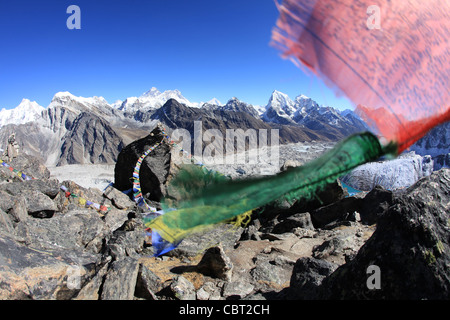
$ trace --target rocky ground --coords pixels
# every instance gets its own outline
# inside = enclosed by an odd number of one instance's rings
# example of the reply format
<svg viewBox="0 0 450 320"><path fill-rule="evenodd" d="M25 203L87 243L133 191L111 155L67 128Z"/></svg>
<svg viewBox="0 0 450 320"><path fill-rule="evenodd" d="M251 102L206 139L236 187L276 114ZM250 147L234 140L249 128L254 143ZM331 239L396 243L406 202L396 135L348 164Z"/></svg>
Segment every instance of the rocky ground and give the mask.
<svg viewBox="0 0 450 320"><path fill-rule="evenodd" d="M160 257L152 257L153 249L145 235L141 212L129 198L117 189L111 186L104 191L94 188L85 188L71 181L59 181L50 177L50 172L33 157L23 155L10 162L11 166L38 179L25 181L5 167L0 166L0 299L122 300L143 299L157 300L310 299L450 299L450 253L449 242L450 220L450 169L442 169L420 180L410 188L395 192L378 187L350 198L338 181L319 194L314 202L282 203L272 204L253 214L251 223L241 228L226 224L184 240L178 248ZM159 193L166 194L165 185L176 170L176 157L170 148L162 148L172 153L156 153L150 161L171 162L163 171L151 172L160 185L148 185L149 191L156 187ZM368 285L371 266L378 266L381 273L379 288ZM108 207L107 213L79 205L80 197ZM132 153L158 137L149 136L122 151ZM129 153L129 164L118 155L121 169L136 162ZM72 196L60 189L61 184L65 186Z"/></svg>
<svg viewBox="0 0 450 320"><path fill-rule="evenodd" d="M249 176L272 174L279 172L281 167L286 164L293 166L301 165L317 157L334 146L334 143L328 142L300 142L300 143L281 145L278 147L269 148L267 152L267 160L263 157L258 157L258 151L254 150L247 151L244 153L238 153L231 164L222 164L212 163L207 165L210 169L218 171L233 178L237 178ZM103 164L71 164L73 165L54 166L48 167L52 177L61 181L67 180L71 180L86 188L94 187L102 190L112 183L114 183L114 171L115 165ZM277 152L278 156L274 161L270 161L271 152ZM229 157L225 157L223 161L228 161Z"/></svg>

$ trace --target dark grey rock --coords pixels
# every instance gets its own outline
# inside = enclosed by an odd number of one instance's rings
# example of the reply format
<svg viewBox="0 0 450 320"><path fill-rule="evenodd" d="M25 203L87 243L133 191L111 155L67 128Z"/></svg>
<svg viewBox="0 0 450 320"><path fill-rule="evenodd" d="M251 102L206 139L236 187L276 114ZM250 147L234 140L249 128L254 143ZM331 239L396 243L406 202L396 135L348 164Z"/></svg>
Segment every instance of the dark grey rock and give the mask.
<svg viewBox="0 0 450 320"><path fill-rule="evenodd" d="M449 233L450 209L450 169L443 169L419 181L414 185L406 190L405 194L396 198L385 214L378 219L377 228L373 235L362 247L353 259L340 267L331 275L323 281L320 290L320 297L326 299L450 299L450 279L448 268L450 261ZM370 289L367 285L369 275L367 271L370 265L376 265L380 271L380 289Z"/></svg>
<svg viewBox="0 0 450 320"><path fill-rule="evenodd" d="M376 223L379 217L385 213L387 209L393 202L393 192L385 189L379 186L377 186L363 197L357 196L346 197L338 201L311 211L311 217L313 225L317 228L323 228L329 226L333 226L342 221L355 221L356 213L358 213L363 224L371 225Z"/></svg>
<svg viewBox="0 0 450 320"><path fill-rule="evenodd" d="M139 264L139 271L137 280L135 293L136 297L137 297L149 300L158 300L157 294L163 287L162 280L154 273L144 264Z"/></svg>
<svg viewBox="0 0 450 320"><path fill-rule="evenodd" d="M307 200L303 199L290 203L284 200L279 200L269 204L258 210L255 212L259 212L258 217L262 225L262 229L269 232L274 225L293 215L309 212L311 216L312 222L314 227L317 228L327 223L321 222L323 221L316 222L313 214L316 209L335 204L337 202L346 201L348 193L342 186L339 180L337 180L333 183L329 183L323 190L320 190L312 200ZM340 214L336 214L333 210L332 217L328 218L325 218L325 221L333 221L340 218ZM273 221L275 217L277 221Z"/></svg>
<svg viewBox="0 0 450 320"><path fill-rule="evenodd" d="M27 191L29 192L24 193L23 197L24 196L27 204L27 208L28 214L38 218L51 218L58 209L55 203L49 197L38 191L32 190Z"/></svg>
<svg viewBox="0 0 450 320"><path fill-rule="evenodd" d="M139 268L138 260L130 257L126 257L112 262L104 281L102 288L101 299L104 300L133 300L134 298L135 290Z"/></svg>
<svg viewBox="0 0 450 320"><path fill-rule="evenodd" d="M9 299L15 300L30 299L41 300L70 299L75 296L84 285L95 273L96 267L100 263L98 256L87 253L80 250L64 250L55 247L51 250L42 250L27 246L19 243L12 238L0 234L0 277L1 281L0 292L0 299L4 300Z"/></svg>
<svg viewBox="0 0 450 320"><path fill-rule="evenodd" d="M359 203L359 207L356 211L360 213L361 221L364 224L371 225L376 223L380 217L386 212L390 205L392 205L394 198L393 192L385 189L380 186L377 186L369 192Z"/></svg>
<svg viewBox="0 0 450 320"><path fill-rule="evenodd" d="M117 156L124 146L123 140L112 127L110 123L105 119L101 118L90 112L81 112L75 119L66 134L62 139L63 143L61 147L61 153L57 165L95 163L113 163L117 160Z"/></svg>
<svg viewBox="0 0 450 320"><path fill-rule="evenodd" d="M127 256L133 256L137 258L137 255L143 251L145 239L143 235L144 234L143 230L126 231L122 230L116 230L113 234L108 242L106 246L106 253L115 259L118 259Z"/></svg>
<svg viewBox="0 0 450 320"><path fill-rule="evenodd" d="M338 266L338 265L331 263L327 261L310 257L298 259L294 267L290 281L290 285L288 293L288 299L313 300L318 298L319 287L324 279L332 273Z"/></svg>
<svg viewBox="0 0 450 320"><path fill-rule="evenodd" d="M4 192L12 196L18 196L23 195L31 191L36 191L43 194L49 198L53 199L59 194L60 190L60 185L58 181L54 179L43 180L39 179L29 180L21 182L13 182L0 185L0 193Z"/></svg>
<svg viewBox="0 0 450 320"><path fill-rule="evenodd" d="M152 146L158 143L163 142L159 146L152 151L150 155L145 158L140 167L140 178L141 188L144 195L149 194L148 200L160 201L164 191L164 185L169 175L171 156L170 152L171 148L164 137L160 127L156 127L149 135L141 139L135 141L123 148L119 154L115 168L115 180L114 187L122 192L132 188L132 182L133 172L138 159Z"/></svg>
<svg viewBox="0 0 450 320"><path fill-rule="evenodd" d="M107 199L111 200L112 204L119 209L129 209L133 207L134 205L134 201L133 201L126 195L112 186L108 186L104 191L103 194Z"/></svg>
<svg viewBox="0 0 450 320"><path fill-rule="evenodd" d="M268 247L252 258L254 266L249 272L251 279L251 284L254 285L256 292L262 292L267 293L276 291L280 291L288 286L295 262L294 255L284 250L278 248ZM243 273L237 273L238 275L245 276Z"/></svg>
<svg viewBox="0 0 450 320"><path fill-rule="evenodd" d="M91 279L85 283L82 287L73 298L75 300L100 300L101 291L109 266L109 261L105 261L105 265L99 265L98 269L95 272Z"/></svg>
<svg viewBox="0 0 450 320"><path fill-rule="evenodd" d="M314 227L319 228L324 228L325 226L333 224L337 222L344 221L354 212L359 210L359 207L361 200L360 198L352 197L348 197L334 203L319 208L311 212L311 217Z"/></svg>
<svg viewBox="0 0 450 320"><path fill-rule="evenodd" d="M5 211L0 210L0 233L3 233L1 232L11 235L15 234L14 233L14 226L12 221L11 216L4 212Z"/></svg>
<svg viewBox="0 0 450 320"><path fill-rule="evenodd" d="M325 241L320 245L313 249L313 257L319 259L324 259L332 255L337 255L344 252L344 250L352 247L351 240L352 239L340 237L335 237Z"/></svg>
<svg viewBox="0 0 450 320"><path fill-rule="evenodd" d="M314 228L313 223L312 223L310 214L306 212L307 213L300 213L292 215L288 217L274 226L272 230L272 233L279 234L287 232L291 232L296 228L301 228L313 230Z"/></svg>
<svg viewBox="0 0 450 320"><path fill-rule="evenodd" d="M196 298L196 294L194 285L191 282L181 275L177 275L179 276L174 277L171 284L170 285L170 289L177 300L195 300Z"/></svg>
<svg viewBox="0 0 450 320"><path fill-rule="evenodd" d="M165 254L168 256L181 258L186 257L194 257L202 253L208 248L219 244L220 243L225 252L233 248L242 235L243 229L227 224L219 224L212 229L195 234L183 240L177 248Z"/></svg>
<svg viewBox="0 0 450 320"><path fill-rule="evenodd" d="M260 233L258 230L259 230L260 226L259 220L254 220L253 223L245 228L241 236L240 241L249 240L257 240L255 241L261 240ZM254 223L254 222L258 222L256 226Z"/></svg>
<svg viewBox="0 0 450 320"><path fill-rule="evenodd" d="M27 220L29 216L27 210L27 203L25 197L21 196L14 198L14 202L13 205L11 209L8 213L12 218L14 223L18 223L22 221L22 222Z"/></svg>
<svg viewBox="0 0 450 320"><path fill-rule="evenodd" d="M13 208L14 204L14 197L8 193L0 189L0 209L6 212L7 212Z"/></svg>
<svg viewBox="0 0 450 320"><path fill-rule="evenodd" d="M18 224L16 233L25 239L29 245L38 248L47 249L51 249L55 247L65 248L67 250L83 249L97 254L102 248L102 240L107 234L105 226L97 212L93 210L85 209L86 210L74 211L64 214L58 213L49 219L28 219L24 222Z"/></svg>
<svg viewBox="0 0 450 320"><path fill-rule="evenodd" d="M231 280L233 265L229 257L225 253L221 245L215 247L209 248L204 254L201 260L196 267L196 270L201 273L212 277L230 281Z"/></svg>
<svg viewBox="0 0 450 320"><path fill-rule="evenodd" d="M110 233L114 232L116 230L120 229L129 218L128 216L129 212L113 208L107 212L103 219L104 222Z"/></svg>
<svg viewBox="0 0 450 320"><path fill-rule="evenodd" d="M226 282L223 287L222 295L224 298L231 299L236 299L243 298L250 294L254 291L255 287L251 283L244 281L234 281L232 282Z"/></svg>
<svg viewBox="0 0 450 320"><path fill-rule="evenodd" d="M36 179L43 179L45 180L50 178L50 172L45 166L39 158L30 155L25 153L21 153L18 157L15 158L8 164L12 167Z"/></svg>
<svg viewBox="0 0 450 320"><path fill-rule="evenodd" d="M81 197L92 202L109 207L114 210L114 206L112 206L111 201L103 196L103 192L96 188L85 188L79 185L72 181L68 180L69 181L63 181L60 185L65 186L72 195L76 195L77 197L71 196L67 198L62 190L60 190L59 194L54 200L57 204L60 211L66 211L70 209L82 208L79 204L79 198Z"/></svg>
<svg viewBox="0 0 450 320"><path fill-rule="evenodd" d="M19 212L15 212L16 216L15 218L18 219L17 214L22 215L22 218L25 218L18 206L23 205L23 202L17 203L20 199L24 199L26 204L26 209L29 215L41 218L47 218L52 216L59 209L53 199L59 194L59 188L57 180L29 180L31 181L17 182L13 182L1 185L0 186L0 190L1 208L7 212L15 207L15 211L19 210Z"/></svg>
<svg viewBox="0 0 450 320"><path fill-rule="evenodd" d="M256 286L259 290L264 291L272 291L275 289L279 290L287 284L289 283L290 278L292 271L292 266L289 267L277 265L275 261L264 260L257 263L255 267L250 272Z"/></svg>

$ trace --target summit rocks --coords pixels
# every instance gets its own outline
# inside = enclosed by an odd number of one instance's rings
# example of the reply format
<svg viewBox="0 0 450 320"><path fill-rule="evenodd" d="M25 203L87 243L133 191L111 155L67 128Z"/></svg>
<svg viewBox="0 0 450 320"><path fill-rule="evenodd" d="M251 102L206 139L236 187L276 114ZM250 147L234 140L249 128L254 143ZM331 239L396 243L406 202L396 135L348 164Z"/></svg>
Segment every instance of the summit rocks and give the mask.
<svg viewBox="0 0 450 320"><path fill-rule="evenodd" d="M132 186L132 180L133 172L138 159L151 147L160 142L160 145L152 151L150 155L146 157L141 165L140 172L140 181L143 194L147 199L159 202L163 195L167 195L167 191L165 187L167 181L173 174L181 163L179 157L173 152L171 147L168 143L163 134L162 127L157 126L149 135L132 143L127 146L119 153L115 169L115 188L122 191L129 190Z"/></svg>
<svg viewBox="0 0 450 320"><path fill-rule="evenodd" d="M18 156L15 169L26 171L24 167L41 177L30 181L14 180L5 167L0 168L0 299L120 300L149 299L153 300L318 299L448 299L450 286L448 266L450 262L449 248L450 169L442 169L419 180L407 189L392 191L378 188L349 197L339 182L333 183L317 202L292 204L280 203L268 205L262 213L254 211L250 224L238 227L225 223L186 239L174 250L160 257L153 257L153 248L145 237L142 215L133 202L112 185L103 191L94 188L86 189L73 182L49 179L39 159ZM148 199L155 202L150 195L162 195L176 167L172 146L168 144L149 156L149 170ZM125 149L131 160L116 164L118 171L135 165L139 153L162 137L156 128L147 138ZM367 268L374 265L381 271L380 289L369 289ZM87 199L110 208L105 213L79 205L79 198ZM62 184L74 196L69 196L59 188Z"/></svg>
<svg viewBox="0 0 450 320"><path fill-rule="evenodd" d="M377 221L377 229L372 236L364 245L352 261L340 267L331 275L322 282L319 297L326 299L411 299L415 300L424 299L450 299L450 276L448 267L450 262L450 249L449 244L450 220L450 170L443 169L420 181L395 198L393 203ZM377 290L369 290L366 284L368 275L366 271L369 265L375 265L379 267L381 274L381 287Z"/></svg>

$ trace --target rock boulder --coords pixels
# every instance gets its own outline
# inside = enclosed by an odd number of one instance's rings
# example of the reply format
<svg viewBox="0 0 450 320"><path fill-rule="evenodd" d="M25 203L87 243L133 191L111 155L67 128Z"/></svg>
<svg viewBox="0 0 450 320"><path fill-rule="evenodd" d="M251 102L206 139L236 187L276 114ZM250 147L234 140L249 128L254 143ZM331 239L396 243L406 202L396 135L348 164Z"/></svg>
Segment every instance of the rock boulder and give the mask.
<svg viewBox="0 0 450 320"><path fill-rule="evenodd" d="M450 234L450 169L443 169L421 180L407 190L405 194L399 196L383 215L378 219L377 228L373 235L363 246L353 260L343 265L323 281L320 290L320 298L327 299L450 299L450 248L449 244ZM379 268L380 289L370 289L367 283L370 276L370 266L375 266Z"/></svg>
<svg viewBox="0 0 450 320"><path fill-rule="evenodd" d="M138 159L152 146L161 142L161 144L150 153L143 161L140 168L140 180L142 192L147 199L159 202L166 191L165 184L171 173L172 167L172 160L171 147L164 138L161 127L157 126L149 135L141 139L135 141L128 145L119 153L114 173L115 180L114 187L122 192L132 188L133 179L133 172Z"/></svg>

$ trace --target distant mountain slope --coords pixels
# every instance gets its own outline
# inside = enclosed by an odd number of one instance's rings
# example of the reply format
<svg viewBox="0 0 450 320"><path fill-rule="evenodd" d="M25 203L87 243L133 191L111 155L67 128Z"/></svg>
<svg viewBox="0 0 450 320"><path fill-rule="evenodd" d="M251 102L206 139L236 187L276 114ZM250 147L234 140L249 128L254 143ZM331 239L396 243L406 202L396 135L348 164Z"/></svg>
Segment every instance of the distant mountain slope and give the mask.
<svg viewBox="0 0 450 320"><path fill-rule="evenodd" d="M321 132L330 138L341 136L347 136L367 129L363 121L349 110L342 112L333 108L320 106L312 99L303 95L297 96L293 101L285 94L275 90L272 94L266 107L266 110L261 117L264 121L273 123L297 125L308 128L312 130Z"/></svg>
<svg viewBox="0 0 450 320"><path fill-rule="evenodd" d="M21 149L44 160L48 166L83 163L114 163L121 148L135 140L144 137L153 129L157 122L162 122L170 132L177 128L184 128L193 135L195 121L201 121L203 133L209 129L218 129L225 138L226 129L267 129L279 129L279 142L283 144L303 141L338 141L351 134L367 130L365 123L351 110L342 111L329 107L320 106L312 99L300 94L293 100L283 93L275 90L270 97L266 106L254 106L233 97L224 105L214 98L205 103L190 102L177 90L168 90L161 92L154 87L139 97L132 97L110 104L102 97L79 97L67 92L56 93L47 108L25 99L14 109L0 111L0 148L5 149L8 136L14 131ZM448 163L449 135L450 129L447 123L443 128L437 129L413 147L416 152L422 155L427 152L440 157L435 163ZM205 146L211 137L205 136Z"/></svg>
<svg viewBox="0 0 450 320"><path fill-rule="evenodd" d="M422 156L427 155L431 155L434 161L434 170L438 170L444 167L450 168L450 121L439 126L434 128L424 137L415 143L415 144L409 148Z"/></svg>
<svg viewBox="0 0 450 320"><path fill-rule="evenodd" d="M61 154L57 165L72 164L95 163L113 163L117 160L117 156L124 146L123 141L107 121L91 113L86 112L82 112L73 122L72 126L63 138L63 143L61 147Z"/></svg>
<svg viewBox="0 0 450 320"><path fill-rule="evenodd" d="M135 139L147 133L149 125L140 125L124 117L121 112L113 108L101 97L86 98L74 96L67 92L60 92L55 95L47 108L42 108L40 114L29 121L20 121L20 119L13 119L10 124L3 125L0 129L0 147L4 149L9 135L14 132L21 149L25 152L39 157L49 166L67 164L100 163L113 163L124 144L129 143ZM132 131L127 127L132 126ZM11 114L19 114L17 111ZM0 122L2 118L0 113Z"/></svg>
<svg viewBox="0 0 450 320"><path fill-rule="evenodd" d="M224 108L204 109L206 108L191 108L179 103L174 99L170 99L165 105L152 114L151 119L159 121L165 125L168 130L183 128L189 131L192 137L194 137L195 121L201 121L203 134L207 129L218 129L222 133L222 137L226 138L226 129L242 129L244 132L249 129L266 129L270 137L270 129L279 129L280 144L292 143L300 141L310 141L314 140L329 141L340 139L344 135L334 136L321 132L297 126L282 125L265 122L244 111L231 111ZM206 141L210 139L205 137Z"/></svg>
<svg viewBox="0 0 450 320"><path fill-rule="evenodd" d="M33 121L37 121L41 117L41 113L46 109L39 105L34 101L32 102L27 99L23 99L22 101L16 108L7 110L3 108L0 112L0 127L10 124L22 124Z"/></svg>

